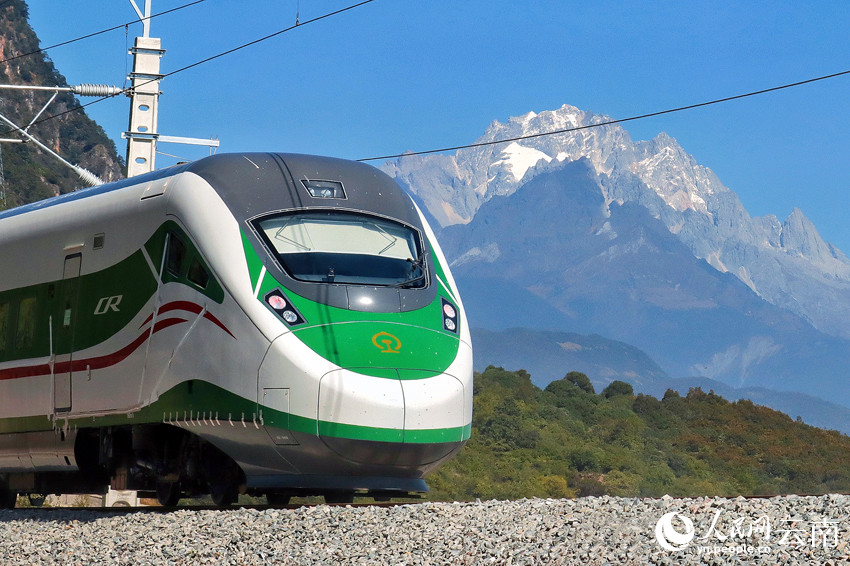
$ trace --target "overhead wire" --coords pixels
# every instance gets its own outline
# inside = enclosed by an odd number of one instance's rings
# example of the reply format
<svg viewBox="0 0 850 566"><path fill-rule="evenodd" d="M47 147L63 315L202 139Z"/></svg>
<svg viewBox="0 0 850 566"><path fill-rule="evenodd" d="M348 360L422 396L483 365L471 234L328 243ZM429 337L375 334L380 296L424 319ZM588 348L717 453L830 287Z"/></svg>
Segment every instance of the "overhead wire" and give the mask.
<svg viewBox="0 0 850 566"><path fill-rule="evenodd" d="M246 43L191 64L177 69L168 73L164 74L162 78L168 77L209 62L273 38L298 28L329 18L365 5L374 2L374 0L364 0L360 2L299 23L297 19L294 25Z"/></svg>
<svg viewBox="0 0 850 566"><path fill-rule="evenodd" d="M169 77L249 47L268 40L293 30L340 14L374 2L374 0L364 0L358 3L336 10L296 24L230 49L162 75L156 78L136 86L142 86L149 83ZM34 122L28 126L37 125L68 114L74 113L115 96L118 94L99 98L92 101L46 117ZM0 137L22 130L20 127L0 132ZM128 87L121 90L125 94L134 87ZM196 0L196 3L206 0Z"/></svg>
<svg viewBox="0 0 850 566"><path fill-rule="evenodd" d="M47 51L54 48L63 46L129 26L140 21L137 19L132 21L91 33L55 44L42 48L13 56L0 60L0 64ZM153 14L148 18L142 19L152 19L205 2L207 0L195 0L186 4L167 10ZM4 5L0 3L0 8Z"/></svg>
<svg viewBox="0 0 850 566"><path fill-rule="evenodd" d="M448 152L495 145L619 124L718 104L801 86L850 74L850 70L843 71L750 92L663 110L628 117L568 128L489 141L416 151L406 151L402 153L357 159L362 162ZM298 22L298 15L294 25L240 45L162 75L159 80L188 70L273 38L293 30L346 12L373 2L373 0L362 1L302 22ZM112 97L107 96L51 116L46 117L30 125L39 124L75 112ZM47 49L124 27L123 25L46 48ZM151 18L206 1L196 0L195 1L173 9L156 14ZM19 128L0 133L6 135L19 130ZM1 64L12 59L0 60ZM124 94L131 89L123 89Z"/></svg>
<svg viewBox="0 0 850 566"><path fill-rule="evenodd" d="M850 75L850 69L840 72L746 93L678 107L619 119L614 119L596 123L550 131L484 142L479 142L436 149L417 151L407 151L403 153L375 157L363 158L356 160L363 162L439 153L488 146L578 131L612 125L704 107L791 88L846 75Z"/></svg>

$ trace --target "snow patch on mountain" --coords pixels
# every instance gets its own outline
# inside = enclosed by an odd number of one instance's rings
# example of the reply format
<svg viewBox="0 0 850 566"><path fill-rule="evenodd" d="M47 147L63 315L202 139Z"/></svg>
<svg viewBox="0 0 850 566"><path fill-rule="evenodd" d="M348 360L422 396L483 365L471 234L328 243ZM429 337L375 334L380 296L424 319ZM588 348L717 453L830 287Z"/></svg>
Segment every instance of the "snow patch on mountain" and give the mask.
<svg viewBox="0 0 850 566"><path fill-rule="evenodd" d="M502 167L506 167L511 173L516 181L521 181L528 170L542 160L548 163L553 159L543 152L536 149L523 146L515 142L513 142L502 151L502 159L493 163L490 168Z"/></svg>
<svg viewBox="0 0 850 566"><path fill-rule="evenodd" d="M482 261L488 263L494 263L500 257L501 253L496 243L492 243L481 247L473 247L450 263L450 267L456 268L464 264L478 261Z"/></svg>
<svg viewBox="0 0 850 566"><path fill-rule="evenodd" d="M454 209L450 203L446 202L441 202L441 209L445 218L451 220L452 224L464 224L468 223L471 219L471 217L465 217L460 214Z"/></svg>
<svg viewBox="0 0 850 566"><path fill-rule="evenodd" d="M725 382L729 383L729 375L737 375L737 386L745 386L751 370L767 359L777 354L783 348L768 336L753 336L745 346L733 345L724 351L716 353L709 362L702 364L697 364L692 367L693 374L700 376L712 378L723 377Z"/></svg>

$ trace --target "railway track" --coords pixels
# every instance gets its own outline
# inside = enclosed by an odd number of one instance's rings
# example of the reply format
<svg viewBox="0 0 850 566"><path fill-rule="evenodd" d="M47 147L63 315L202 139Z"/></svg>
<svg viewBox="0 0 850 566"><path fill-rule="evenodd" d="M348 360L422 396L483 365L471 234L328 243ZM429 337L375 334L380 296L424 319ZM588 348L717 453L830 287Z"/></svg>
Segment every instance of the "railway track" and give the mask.
<svg viewBox="0 0 850 566"><path fill-rule="evenodd" d="M260 512L270 510L295 510L320 506L358 508L390 508L409 505L417 505L426 503L469 504L474 502L434 502L419 498L404 498L403 500L389 501L329 502L319 501L321 497L314 497L287 504L256 503L250 502L236 503L227 507L221 507L211 503L202 502L195 504L190 503L172 507L162 506L153 498L140 498L144 503L140 505L117 505L113 506L91 505L63 505L57 506L45 505L41 506L27 505L17 507L12 512L28 510L33 511L43 511L48 514L65 511L83 511L103 514L164 513L179 511L218 511L251 510ZM722 499L729 499L751 501L768 500L776 498L813 498L825 497L825 494L802 494L742 495ZM660 499L652 497L641 497L637 498L623 498L644 501L654 501ZM850 497L849 493L835 493L831 496ZM474 503L481 503L479 499ZM682 498L672 498L677 500Z"/></svg>
<svg viewBox="0 0 850 566"><path fill-rule="evenodd" d="M230 511L240 509L259 511L274 510L295 510L320 506L362 508L388 508L406 505L412 505L424 503L424 499L407 498L397 501L370 501L330 503L309 499L321 499L316 497L293 503L285 504L253 503L237 503L228 507L221 507L211 503L186 504L172 507L162 506L154 499L140 498L144 503L140 505L116 505L112 506L92 505L75 505L71 506L63 505L24 505L16 507L11 513L22 511L42 511L46 514L73 511L81 511L105 514L155 513L167 513L177 511Z"/></svg>

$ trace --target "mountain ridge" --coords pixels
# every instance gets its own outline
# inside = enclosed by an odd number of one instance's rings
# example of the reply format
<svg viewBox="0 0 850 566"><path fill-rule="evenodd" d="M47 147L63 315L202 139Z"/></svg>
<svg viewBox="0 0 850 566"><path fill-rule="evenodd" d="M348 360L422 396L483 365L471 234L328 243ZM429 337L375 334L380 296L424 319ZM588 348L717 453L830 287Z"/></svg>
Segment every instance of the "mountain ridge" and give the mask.
<svg viewBox="0 0 850 566"><path fill-rule="evenodd" d="M547 320L544 306L535 307L535 319L519 314L493 311L492 304L527 304L532 296L561 315L557 321L549 314L552 328L584 333L595 333L634 345L647 353L672 375L703 375L737 386L753 385L770 386L772 378L802 387L799 364L821 364L807 373L820 379L850 359L850 343L821 334L806 320L766 302L732 274L720 272L698 258L643 207L633 203L606 206L598 185L598 176L585 159L539 175L511 195L492 198L471 223L443 228L441 241L465 298L469 296L467 310L474 325L480 316L492 328L503 314L513 326L532 327L539 320ZM497 282L508 282L513 288L503 295ZM836 389L848 394L846 385L839 383Z"/></svg>
<svg viewBox="0 0 850 566"><path fill-rule="evenodd" d="M633 202L646 208L699 257L720 271L731 273L769 302L800 315L828 334L850 338L850 327L844 322L850 318L850 262L844 253L822 239L813 225L797 207L782 223L774 216L750 217L735 193L726 187L709 168L699 165L673 138L662 132L651 140L633 142L627 131L615 124L591 127L611 119L565 105L556 110L513 117L504 123L493 121L476 143L530 136L540 136L504 144L459 150L453 155L402 157L384 164L383 169L416 194L442 226L469 224L483 204L495 196L509 195L536 176L567 162L585 158L602 178L600 183L606 204ZM554 135L540 135L567 127L586 129ZM821 295L838 308L824 309Z"/></svg>
<svg viewBox="0 0 850 566"><path fill-rule="evenodd" d="M495 320L503 311L485 305L518 304L534 296L535 310L548 329L601 335L633 345L646 352L670 375L710 378L738 388L757 387L796 391L850 404L850 388L842 377L850 363L850 262L842 252L824 240L798 206L781 223L776 216L751 217L738 198L710 169L699 164L671 136L661 133L651 140L634 141L620 125L589 127L609 119L565 104L559 109L492 122L478 142L514 139L501 145L462 149L451 155L399 158L384 165L384 170L408 187L441 224L440 238L465 297L478 295L470 312L472 324L492 330L513 326L533 328L536 321L521 322L522 314L510 314L510 324ZM580 130L519 140L515 139L578 126ZM509 289L508 294L494 293L495 288ZM488 323L477 324L477 315Z"/></svg>

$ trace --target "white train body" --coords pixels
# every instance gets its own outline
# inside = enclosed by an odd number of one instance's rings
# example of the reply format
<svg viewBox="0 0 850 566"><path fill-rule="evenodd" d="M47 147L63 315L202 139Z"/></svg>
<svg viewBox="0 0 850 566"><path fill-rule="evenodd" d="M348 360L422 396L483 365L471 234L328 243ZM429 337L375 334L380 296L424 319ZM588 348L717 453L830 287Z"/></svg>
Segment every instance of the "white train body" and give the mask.
<svg viewBox="0 0 850 566"><path fill-rule="evenodd" d="M307 492L345 498L358 491L384 495L426 490L423 475L458 450L470 434L472 398L472 355L468 328L456 287L434 236L418 209L393 181L372 167L340 160L296 155L242 154L224 155L0 213L0 494L6 503L17 492L88 491L97 488L156 490L163 502L173 503L177 496L209 490L220 504L230 503L239 489L280 499Z"/></svg>

